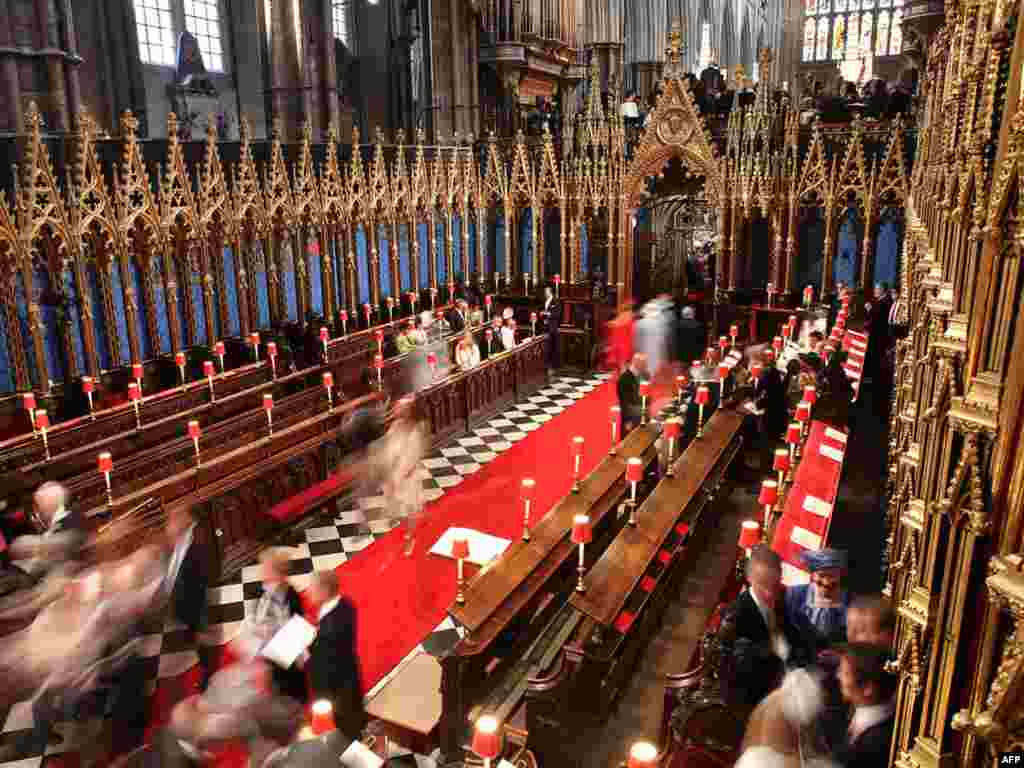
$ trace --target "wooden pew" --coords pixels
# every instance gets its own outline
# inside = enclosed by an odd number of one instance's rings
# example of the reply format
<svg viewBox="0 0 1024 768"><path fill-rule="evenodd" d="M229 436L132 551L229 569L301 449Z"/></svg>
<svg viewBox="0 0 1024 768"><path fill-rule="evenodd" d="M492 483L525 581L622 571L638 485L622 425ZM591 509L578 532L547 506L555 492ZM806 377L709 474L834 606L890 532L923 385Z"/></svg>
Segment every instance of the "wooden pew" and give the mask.
<svg viewBox="0 0 1024 768"><path fill-rule="evenodd" d="M585 576L586 592L573 594L563 618L566 634L562 651L553 658L549 668L529 679L526 694L526 719L529 745L543 766L580 766L580 739L566 740L566 733L582 734L605 720L653 634L669 601L677 597L695 549L690 537L700 540L714 521L706 519L742 445L740 430L744 416L726 409L714 413L701 439L692 441L675 465L675 476L663 478L637 511L637 526L624 528Z"/></svg>
<svg viewBox="0 0 1024 768"><path fill-rule="evenodd" d="M573 519L577 514L589 514L594 528L594 542L587 549L596 558L624 524L615 511L628 492L624 469L629 458L639 457L650 467L656 459L654 427L634 430L620 445L616 456L608 456L582 481L580 493L567 495L532 529L530 542L514 541L502 556L483 569L467 584L465 605L452 607L451 614L468 632L451 653L442 660L442 710L438 733L442 755L447 762L461 758L470 725L482 713L515 709L532 666L562 644L564 629L551 621L564 609L576 583L576 548L569 538ZM502 717L507 734L516 739L514 717Z"/></svg>
<svg viewBox="0 0 1024 768"><path fill-rule="evenodd" d="M134 409L129 402L83 416L54 424L48 432L50 455L55 459L67 451L137 432ZM145 389L140 409L143 424L147 427L168 418L197 418L189 413L208 406L210 402L208 381L203 378L192 380L185 385L156 391ZM375 332L380 329L384 334L385 351L393 350L395 337L409 316L396 321L353 332L330 340L328 344L328 363L332 369L350 366L356 361L370 365L376 350ZM272 380L272 372L264 347L261 351L261 361L249 363L214 376L215 400L220 401L247 390L252 390ZM45 459L42 439L25 434L0 442L0 479L5 472ZM288 378L282 362L278 371L278 380ZM340 385L343 377L335 376ZM451 304L441 308L447 311Z"/></svg>

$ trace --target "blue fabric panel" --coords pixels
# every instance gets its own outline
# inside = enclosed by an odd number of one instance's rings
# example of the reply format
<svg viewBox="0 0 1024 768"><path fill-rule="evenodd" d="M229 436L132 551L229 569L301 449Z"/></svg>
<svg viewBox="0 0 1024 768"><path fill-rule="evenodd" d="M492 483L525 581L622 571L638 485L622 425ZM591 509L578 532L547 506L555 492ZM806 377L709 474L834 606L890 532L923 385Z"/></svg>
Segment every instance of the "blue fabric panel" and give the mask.
<svg viewBox="0 0 1024 768"><path fill-rule="evenodd" d="M561 220L560 211L552 211L542 217L544 245L544 251L541 262L544 267L546 275L552 275L561 273ZM567 275L561 275L562 278L568 279Z"/></svg>
<svg viewBox="0 0 1024 768"><path fill-rule="evenodd" d="M357 289L358 301L361 305L370 301L369 262L366 234L363 227L359 226L356 230L356 238Z"/></svg>
<svg viewBox="0 0 1024 768"><path fill-rule="evenodd" d="M68 319L71 336L73 353L80 371L84 373L88 372L84 341L84 328L81 313L81 304L74 277L74 273L70 270L66 270L63 274L64 291L67 298L68 308Z"/></svg>
<svg viewBox="0 0 1024 768"><path fill-rule="evenodd" d="M506 223L503 215L497 215L494 227L494 247L492 257L493 270L505 274L506 255L505 252L505 231Z"/></svg>
<svg viewBox="0 0 1024 768"><path fill-rule="evenodd" d="M392 285L390 265L390 242L387 238L387 228L383 225L378 225L377 230L377 236L378 248L380 297L383 299L390 296L394 299L395 295L392 289Z"/></svg>
<svg viewBox="0 0 1024 768"><path fill-rule="evenodd" d="M416 227L419 244L420 254L420 264L419 268L420 278L420 288L425 289L429 288L430 268L429 234L429 224L424 222L419 222Z"/></svg>
<svg viewBox="0 0 1024 768"><path fill-rule="evenodd" d="M461 217L457 215L453 215L452 220L453 254L453 270L455 279L465 275L465 270L463 264L463 258L462 221Z"/></svg>
<svg viewBox="0 0 1024 768"><path fill-rule="evenodd" d="M412 289L412 274L410 234L408 225L403 224L399 226L399 271L401 279L400 293L406 293Z"/></svg>
<svg viewBox="0 0 1024 768"><path fill-rule="evenodd" d="M228 319L228 328L225 336L237 336L241 334L239 304L235 260L233 251L226 246L223 250L224 280L227 297Z"/></svg>
<svg viewBox="0 0 1024 768"><path fill-rule="evenodd" d="M49 379L55 382L63 381L64 376L63 354L61 347L57 308L51 305L47 305L40 303L40 311L44 332L44 350ZM38 296L44 296L49 287L49 281L45 269L33 269L33 295Z"/></svg>
<svg viewBox="0 0 1024 768"><path fill-rule="evenodd" d="M198 281L193 281L190 286L191 294L196 322L196 335L195 340L197 344L207 344L209 339L207 330L204 306L202 284Z"/></svg>
<svg viewBox="0 0 1024 768"><path fill-rule="evenodd" d="M526 209L521 217L519 221L520 249L519 256L520 270L525 273L532 273L533 251L532 228L532 220L533 214L532 209ZM535 282L539 276L533 275Z"/></svg>
<svg viewBox="0 0 1024 768"><path fill-rule="evenodd" d="M150 309L156 313L156 322L160 348L157 352L158 354L169 353L176 350L171 350L171 339L164 287L163 272L163 265L159 257L154 257L151 267L153 274L153 285L154 307Z"/></svg>
<svg viewBox="0 0 1024 768"><path fill-rule="evenodd" d="M468 276L477 272L478 253L477 223L475 215L467 217L467 224L469 231L469 244L465 259L464 271L468 280Z"/></svg>
<svg viewBox="0 0 1024 768"><path fill-rule="evenodd" d="M260 270L255 273L254 277L257 305L257 327L264 329L269 328L271 324L271 316L269 302L269 292L266 271Z"/></svg>
<svg viewBox="0 0 1024 768"><path fill-rule="evenodd" d="M320 247L319 242L315 241L308 245L306 254L307 262L307 273L310 286L311 300L311 310L315 315L323 316L324 310L324 302Z"/></svg>
<svg viewBox="0 0 1024 768"><path fill-rule="evenodd" d="M897 285L899 281L899 254L902 242L902 228L899 221L891 217L887 217L882 220L878 230L875 250L874 283L887 283L890 287Z"/></svg>
<svg viewBox="0 0 1024 768"><path fill-rule="evenodd" d="M841 224L838 235L838 246L833 262L833 279L835 283L841 282L846 285L857 285L859 274L860 251L861 251L859 232L862 228L854 212L850 211Z"/></svg>
<svg viewBox="0 0 1024 768"><path fill-rule="evenodd" d="M101 370L108 370L114 366L110 358L109 349L109 335L106 323L106 316L103 308L104 304L98 274L95 263L89 262L86 273L93 314L93 325L96 343L98 360Z"/></svg>
<svg viewBox="0 0 1024 768"><path fill-rule="evenodd" d="M146 313L156 310L155 308L147 306L144 296L142 272L136 260L132 259L129 263L129 270L137 306L136 319L136 330L139 340L140 353L144 361L154 356L154 352L147 328Z"/></svg>
<svg viewBox="0 0 1024 768"><path fill-rule="evenodd" d="M16 308L23 348L25 352L29 377L33 387L39 385L39 369L36 361L33 341L28 318L28 306L29 302L24 283L23 272L19 269L16 274L15 294L16 298Z"/></svg>
<svg viewBox="0 0 1024 768"><path fill-rule="evenodd" d="M284 292L286 307L286 315L288 320L294 321L298 321L298 312L296 286L296 277L293 263L286 263L281 274L281 285Z"/></svg>
<svg viewBox="0 0 1024 768"><path fill-rule="evenodd" d="M439 289L448 281L447 270L447 243L445 237L445 228L443 222L436 222L436 228L437 258L437 278ZM443 290L440 295L444 295Z"/></svg>
<svg viewBox="0 0 1024 768"><path fill-rule="evenodd" d="M809 284L814 286L816 297L820 291L824 262L823 248L825 225L821 217L817 215L809 218L805 218L797 223L800 228L800 251L796 268L794 290L801 291Z"/></svg>
<svg viewBox="0 0 1024 768"><path fill-rule="evenodd" d="M115 262L110 269L111 289L119 345L118 354L119 359L115 363L115 367L136 362L131 360L131 351L121 275L120 267Z"/></svg>
<svg viewBox="0 0 1024 768"><path fill-rule="evenodd" d="M0 323L0 391L5 393L14 391L14 378L7 337L6 332L6 323Z"/></svg>
<svg viewBox="0 0 1024 768"><path fill-rule="evenodd" d="M346 306L347 299L344 288L345 275L344 268L344 262L340 245L340 239L332 238L328 239L329 255L332 266L332 279L334 284L336 312Z"/></svg>
<svg viewBox="0 0 1024 768"><path fill-rule="evenodd" d="M584 222L579 229L579 236L580 240L578 250L581 270L584 275L589 274L589 238L586 224Z"/></svg>

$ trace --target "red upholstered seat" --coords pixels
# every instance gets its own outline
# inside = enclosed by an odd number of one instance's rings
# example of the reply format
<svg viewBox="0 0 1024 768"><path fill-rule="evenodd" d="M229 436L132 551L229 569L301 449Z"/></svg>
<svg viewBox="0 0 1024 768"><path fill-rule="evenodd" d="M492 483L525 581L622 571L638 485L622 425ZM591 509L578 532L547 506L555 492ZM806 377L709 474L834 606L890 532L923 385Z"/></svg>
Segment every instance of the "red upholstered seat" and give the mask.
<svg viewBox="0 0 1024 768"><path fill-rule="evenodd" d="M349 472L343 471L334 474L304 491L285 500L274 506L268 514L281 523L288 523L298 518L320 500L333 495L351 481L353 475Z"/></svg>

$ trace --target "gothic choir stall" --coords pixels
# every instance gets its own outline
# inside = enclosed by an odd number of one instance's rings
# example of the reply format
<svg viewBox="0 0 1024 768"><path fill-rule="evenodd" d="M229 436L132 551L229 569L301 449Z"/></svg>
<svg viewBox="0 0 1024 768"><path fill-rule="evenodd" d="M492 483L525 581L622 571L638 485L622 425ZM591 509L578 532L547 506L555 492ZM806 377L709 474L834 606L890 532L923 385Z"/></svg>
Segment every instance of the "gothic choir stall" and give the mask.
<svg viewBox="0 0 1024 768"><path fill-rule="evenodd" d="M1024 748L1021 624L1024 613L1024 465L1015 452L1024 417L1020 297L1024 162L1024 42L1018 5L1001 2L671 0L351 0L223 3L218 0L2 0L0 138L12 162L0 174L0 716L0 767L136 766L642 768L935 768L1020 764Z"/></svg>

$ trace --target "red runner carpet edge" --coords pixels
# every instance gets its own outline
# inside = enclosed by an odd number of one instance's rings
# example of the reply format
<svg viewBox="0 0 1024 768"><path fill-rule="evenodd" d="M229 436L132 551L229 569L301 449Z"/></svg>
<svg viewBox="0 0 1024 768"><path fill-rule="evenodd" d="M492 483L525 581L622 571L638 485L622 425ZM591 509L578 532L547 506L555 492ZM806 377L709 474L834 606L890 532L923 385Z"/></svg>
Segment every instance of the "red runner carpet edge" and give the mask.
<svg viewBox="0 0 1024 768"><path fill-rule="evenodd" d="M443 620L456 595L454 560L429 553L429 549L450 527L464 527L511 540L523 534L523 504L518 496L522 478L531 477L537 481L531 514L534 524L572 489L570 443L573 436L582 436L586 443L580 472L584 477L608 454L611 438L609 408L616 400L614 381L607 381L508 449L427 507L415 530L415 549L410 557L403 554L405 523L372 544L355 559L338 567L342 590L357 608L357 642L364 690L369 690L398 664ZM466 573L471 579L475 568Z"/></svg>

